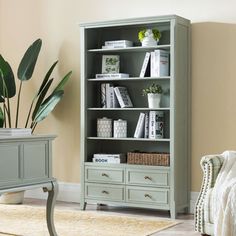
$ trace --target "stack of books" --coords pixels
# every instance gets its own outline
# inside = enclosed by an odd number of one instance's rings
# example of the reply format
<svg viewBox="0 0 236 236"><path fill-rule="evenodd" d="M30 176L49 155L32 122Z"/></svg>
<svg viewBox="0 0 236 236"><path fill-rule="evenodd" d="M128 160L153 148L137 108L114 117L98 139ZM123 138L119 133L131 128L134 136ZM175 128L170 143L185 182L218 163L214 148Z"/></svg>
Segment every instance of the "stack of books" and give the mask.
<svg viewBox="0 0 236 236"><path fill-rule="evenodd" d="M149 76L154 77L169 76L169 52L165 50L155 50L151 52L146 52L143 63L140 73L140 76L138 77L143 78Z"/></svg>
<svg viewBox="0 0 236 236"><path fill-rule="evenodd" d="M149 113L147 112L145 113L141 112L137 123L134 135L134 138L143 138L156 139L160 139L164 138L164 113L161 111L150 111Z"/></svg>
<svg viewBox="0 0 236 236"><path fill-rule="evenodd" d="M103 48L101 49L109 49L122 48L131 47L133 46L133 42L128 40L115 40L111 41L105 41L105 45L101 47Z"/></svg>
<svg viewBox="0 0 236 236"><path fill-rule="evenodd" d="M126 87L119 86L115 87L110 83L102 83L101 86L101 107L104 108L117 108L119 107L124 108L129 107L133 107L133 105L127 89Z"/></svg>
<svg viewBox="0 0 236 236"><path fill-rule="evenodd" d="M125 154L110 154L96 153L98 154L93 154L93 162L98 163L108 163L117 164L124 163L126 162L126 158Z"/></svg>
<svg viewBox="0 0 236 236"><path fill-rule="evenodd" d="M31 129L21 128L0 128L0 136L26 136L31 135L32 131Z"/></svg>

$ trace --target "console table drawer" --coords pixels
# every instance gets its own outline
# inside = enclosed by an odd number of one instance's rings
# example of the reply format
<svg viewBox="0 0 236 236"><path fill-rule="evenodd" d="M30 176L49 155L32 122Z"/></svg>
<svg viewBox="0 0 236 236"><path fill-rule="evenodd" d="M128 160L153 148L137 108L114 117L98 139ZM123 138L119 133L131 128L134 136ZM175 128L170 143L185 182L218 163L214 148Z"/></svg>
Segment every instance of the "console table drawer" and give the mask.
<svg viewBox="0 0 236 236"><path fill-rule="evenodd" d="M103 183L101 182L108 183L124 183L124 171L123 169L113 168L115 169L109 168L92 167L90 166L85 168L85 177L87 182L94 182Z"/></svg>
<svg viewBox="0 0 236 236"><path fill-rule="evenodd" d="M146 171L133 169L127 169L127 184L147 185L151 185L163 187L168 187L169 185L169 172L167 171L155 170L149 171L151 170Z"/></svg>
<svg viewBox="0 0 236 236"><path fill-rule="evenodd" d="M123 186L109 185L91 184L86 184L85 187L85 192L86 198L95 199L105 200L114 201L124 201L125 197L125 191Z"/></svg>
<svg viewBox="0 0 236 236"><path fill-rule="evenodd" d="M169 190L167 189L149 188L145 188L137 187L127 186L126 191L127 202L131 202L136 203L136 202L143 203L151 204L168 205L169 203Z"/></svg>

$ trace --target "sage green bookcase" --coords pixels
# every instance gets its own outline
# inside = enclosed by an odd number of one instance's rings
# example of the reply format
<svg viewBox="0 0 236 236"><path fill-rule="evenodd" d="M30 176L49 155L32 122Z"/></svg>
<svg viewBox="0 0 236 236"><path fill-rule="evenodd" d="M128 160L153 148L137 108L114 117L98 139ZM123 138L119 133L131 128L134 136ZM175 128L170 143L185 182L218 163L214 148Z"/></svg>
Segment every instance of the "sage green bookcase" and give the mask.
<svg viewBox="0 0 236 236"><path fill-rule="evenodd" d="M81 44L81 155L81 209L85 209L87 203L102 204L158 209L170 211L171 217L176 219L176 214L181 211L187 211L189 207L189 191L190 177L189 173L190 147L190 65L190 56L189 52L190 42L190 21L176 15L162 16L130 19L80 24ZM92 162L93 153L125 153L135 150L146 152L170 152L170 166L159 166L133 165L125 163L119 164L98 164ZM136 126L140 112L148 112L152 110L159 110L164 112L164 139L157 139L133 138ZM145 54L156 49L163 49L170 52L170 75L163 77L151 77L139 78L142 65ZM100 89L101 83L111 83L117 86L127 86L134 108L101 108L100 101ZM128 128L127 138L99 138L96 133L97 118L107 117L114 120L121 119L127 120ZM129 74L130 78L114 79L96 79L94 75L101 73L102 61L102 55L120 55L120 72ZM162 97L161 108L157 109L148 109L147 98L141 95L142 89L154 82L160 84L165 92ZM138 39L138 32L144 28L158 28L162 34L159 44L153 47L142 47ZM114 49L102 49L104 42L111 40L129 40L135 42L133 47Z"/></svg>

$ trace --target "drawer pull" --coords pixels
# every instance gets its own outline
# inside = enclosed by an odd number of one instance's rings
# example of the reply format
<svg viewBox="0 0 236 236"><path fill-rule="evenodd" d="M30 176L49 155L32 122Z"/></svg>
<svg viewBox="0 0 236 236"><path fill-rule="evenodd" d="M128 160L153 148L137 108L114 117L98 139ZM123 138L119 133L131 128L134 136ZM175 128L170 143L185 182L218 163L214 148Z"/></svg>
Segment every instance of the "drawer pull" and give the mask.
<svg viewBox="0 0 236 236"><path fill-rule="evenodd" d="M144 179L148 180L146 179L151 180L152 180L152 178L148 176L144 176Z"/></svg>
<svg viewBox="0 0 236 236"><path fill-rule="evenodd" d="M109 192L104 190L101 192L104 194L109 194Z"/></svg>
<svg viewBox="0 0 236 236"><path fill-rule="evenodd" d="M102 173L102 176L107 177L109 177L109 175L105 173Z"/></svg>
<svg viewBox="0 0 236 236"><path fill-rule="evenodd" d="M152 199L151 195L147 194L143 195L146 197L144 198L148 198Z"/></svg>

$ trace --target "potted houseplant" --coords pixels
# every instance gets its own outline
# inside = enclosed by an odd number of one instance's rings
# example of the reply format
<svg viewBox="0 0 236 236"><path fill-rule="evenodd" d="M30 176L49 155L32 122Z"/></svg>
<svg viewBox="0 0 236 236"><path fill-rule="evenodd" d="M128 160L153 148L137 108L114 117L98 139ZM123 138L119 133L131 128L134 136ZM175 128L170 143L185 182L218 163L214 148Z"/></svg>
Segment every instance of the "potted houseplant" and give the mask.
<svg viewBox="0 0 236 236"><path fill-rule="evenodd" d="M18 67L17 74L18 79L19 83L19 89L17 93L16 88L15 77L13 71L9 63L5 60L0 53L0 128L19 128L20 104L20 102L22 87L26 81L31 80L37 60L41 49L42 43L42 39L37 39L26 51ZM59 61L55 61L49 69L44 77L40 86L38 90L36 91L31 103L24 126L20 128L26 128L31 129L33 133L38 123L45 119L48 115L55 107L62 98L64 93L64 86L71 76L72 72L68 72L55 87L49 95L48 93L51 86L54 80L51 75L58 62ZM23 192L19 192L17 193L3 194L0 198L0 203L21 203L23 200ZM17 96L16 115L15 120L14 125L12 121L11 104L10 99L15 96Z"/></svg>
<svg viewBox="0 0 236 236"><path fill-rule="evenodd" d="M139 31L138 36L139 40L142 44L142 46L156 46L158 44L160 37L161 39L161 34L159 30L157 29L141 29L143 30Z"/></svg>
<svg viewBox="0 0 236 236"><path fill-rule="evenodd" d="M163 92L163 90L161 86L157 84L153 83L152 85L144 89L143 90L143 95L147 95L148 99L148 107L151 108L160 108L161 95Z"/></svg>

